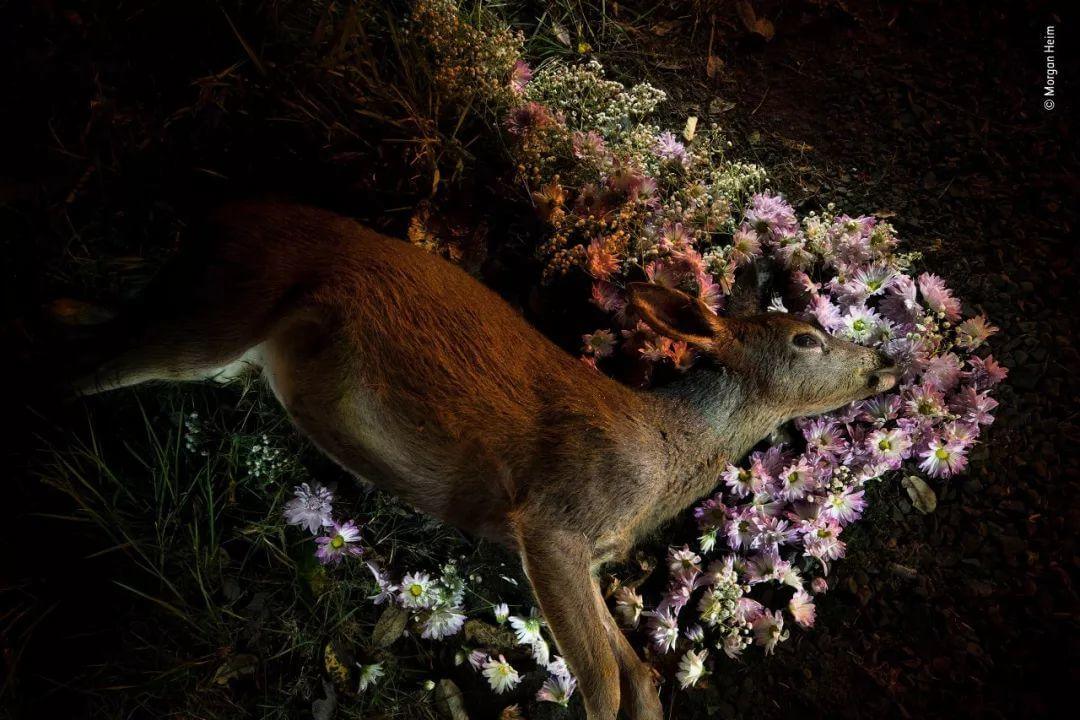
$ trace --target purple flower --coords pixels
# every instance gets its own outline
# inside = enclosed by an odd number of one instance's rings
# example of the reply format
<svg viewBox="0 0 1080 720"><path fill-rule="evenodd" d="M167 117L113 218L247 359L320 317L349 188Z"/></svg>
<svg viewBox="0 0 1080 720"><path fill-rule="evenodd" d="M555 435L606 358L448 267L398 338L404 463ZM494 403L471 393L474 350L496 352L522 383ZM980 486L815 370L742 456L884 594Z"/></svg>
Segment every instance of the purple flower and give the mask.
<svg viewBox="0 0 1080 720"><path fill-rule="evenodd" d="M959 442L949 442L942 438L934 437L929 442L927 449L921 453L922 460L919 464L919 468L933 477L939 478L952 476L964 470L967 463L965 446Z"/></svg>
<svg viewBox="0 0 1080 720"><path fill-rule="evenodd" d="M727 509L722 501L722 494L718 493L716 495L706 500L694 509L693 513L699 527L703 529L722 526L727 521Z"/></svg>
<svg viewBox="0 0 1080 720"><path fill-rule="evenodd" d="M746 574L750 584L755 584L770 581L781 581L785 575L791 571L791 563L782 560L776 547L774 546L752 556L748 561Z"/></svg>
<svg viewBox="0 0 1080 720"><path fill-rule="evenodd" d="M813 528L803 536L804 552L807 556L814 557L820 560L827 571L826 561L838 559L844 556L846 548L845 543L839 539L842 529L839 523L833 520L829 520L822 523Z"/></svg>
<svg viewBox="0 0 1080 720"><path fill-rule="evenodd" d="M736 551L741 547L749 548L757 533L755 521L756 514L751 509L743 509L735 514L727 523L726 532L729 546Z"/></svg>
<svg viewBox="0 0 1080 720"><path fill-rule="evenodd" d="M751 463L750 468L740 468L730 464L720 477L734 496L742 498L760 491L768 483L769 479L760 463Z"/></svg>
<svg viewBox="0 0 1080 720"><path fill-rule="evenodd" d="M761 254L761 245L757 234L749 225L744 223L735 231L730 249L729 259L738 267L750 262Z"/></svg>
<svg viewBox="0 0 1080 720"><path fill-rule="evenodd" d="M746 221L760 233L768 233L774 241L778 242L783 238L796 235L799 226L793 209L783 198L777 195L759 193L752 196L749 206L746 212Z"/></svg>
<svg viewBox="0 0 1080 720"><path fill-rule="evenodd" d="M679 630L677 622L677 612L672 612L671 608L643 613L649 616L648 627L648 633L655 649L661 653L666 653L673 649L679 637Z"/></svg>
<svg viewBox="0 0 1080 720"><path fill-rule="evenodd" d="M976 388L981 391L989 389L1004 380L1008 374L1008 369L996 362L992 355L988 355L985 359L974 356L967 359L971 370L965 375L974 382Z"/></svg>
<svg viewBox="0 0 1080 720"><path fill-rule="evenodd" d="M865 442L865 446L873 460L887 463L890 469L898 469L905 458L909 457L913 443L909 435L901 427L891 429L878 429L868 435Z"/></svg>
<svg viewBox="0 0 1080 720"><path fill-rule="evenodd" d="M944 398L939 390L929 385L916 385L906 389L904 405L908 415L919 419L934 420L944 416L946 412Z"/></svg>
<svg viewBox="0 0 1080 720"><path fill-rule="evenodd" d="M837 423L825 418L814 420L804 427L802 431L807 442L808 449L819 456L833 461L844 455L848 451L849 444L842 436L842 431Z"/></svg>
<svg viewBox="0 0 1080 720"><path fill-rule="evenodd" d="M324 564L339 564L346 555L358 556L362 554L362 548L356 545L360 538L360 531L352 521L348 521L343 524L334 524L332 532L325 536L318 537L315 541L319 546L316 551L316 557Z"/></svg>
<svg viewBox="0 0 1080 720"><path fill-rule="evenodd" d="M530 66L522 60L518 60L515 64L511 72L510 83L513 90L517 93L522 93L526 86L533 76L533 72Z"/></svg>
<svg viewBox="0 0 1080 720"><path fill-rule="evenodd" d="M753 549L776 549L778 545L792 543L797 535L797 531L789 527L789 522L774 516L758 514L754 520L755 528L755 535L750 545Z"/></svg>
<svg viewBox="0 0 1080 720"><path fill-rule="evenodd" d="M888 289L888 294L879 302L878 306L882 314L893 322L900 324L906 324L913 323L923 316L923 309L916 299L917 289L915 283L909 276L900 274L894 277Z"/></svg>
<svg viewBox="0 0 1080 720"><path fill-rule="evenodd" d="M776 644L783 639L783 630L784 620L780 610L774 612L764 611L753 623L753 631L755 643L764 647L766 656L772 654Z"/></svg>
<svg viewBox="0 0 1080 720"><path fill-rule="evenodd" d="M817 481L814 476L812 466L803 458L799 458L796 462L788 466L780 473L779 480L781 484L779 495L782 499L790 501L802 498L816 487Z"/></svg>
<svg viewBox="0 0 1080 720"><path fill-rule="evenodd" d="M314 488L310 487L308 483L304 483L294 488L295 497L285 504L284 511L286 521L290 524L302 526L313 534L317 534L321 527L329 527L334 523L331 516L332 510L333 492L319 484L315 484Z"/></svg>
<svg viewBox="0 0 1080 720"><path fill-rule="evenodd" d="M943 392L947 392L953 389L960 379L961 363L958 357L953 353L948 353L930 359L927 363L922 376L923 382Z"/></svg>
<svg viewBox="0 0 1080 720"><path fill-rule="evenodd" d="M864 491L846 487L843 491L830 493L826 500L822 515L827 518L838 522L842 525L846 525L858 519L865 508Z"/></svg>
<svg viewBox="0 0 1080 720"><path fill-rule="evenodd" d="M825 295L817 295L811 297L807 310L817 321L824 329L831 333L835 333L843 324L843 316L839 307L835 304Z"/></svg>
<svg viewBox="0 0 1080 720"><path fill-rule="evenodd" d="M857 419L879 427L895 419L899 414L901 407L901 399L896 393L890 393L872 397L857 404L858 412Z"/></svg>
<svg viewBox="0 0 1080 720"><path fill-rule="evenodd" d="M685 145L676 139L675 135L669 131L665 131L658 136L654 144L654 152L661 158L666 161L677 162L685 166L689 163L689 157Z"/></svg>
<svg viewBox="0 0 1080 720"><path fill-rule="evenodd" d="M366 564L373 576L377 585L379 592L368 598L378 605L393 599L395 592L399 589L397 585L392 584L388 577L375 563L367 562Z"/></svg>
<svg viewBox="0 0 1080 720"><path fill-rule="evenodd" d="M953 410L961 415L964 420L977 425L991 425L994 419L992 413L994 409L998 406L998 402L991 397L988 392L978 392L974 386L964 386L954 397L950 405Z"/></svg>
<svg viewBox="0 0 1080 720"><path fill-rule="evenodd" d="M922 273L918 279L919 289L926 304L933 310L944 314L947 320L954 321L960 318L960 304L939 276L928 273Z"/></svg>

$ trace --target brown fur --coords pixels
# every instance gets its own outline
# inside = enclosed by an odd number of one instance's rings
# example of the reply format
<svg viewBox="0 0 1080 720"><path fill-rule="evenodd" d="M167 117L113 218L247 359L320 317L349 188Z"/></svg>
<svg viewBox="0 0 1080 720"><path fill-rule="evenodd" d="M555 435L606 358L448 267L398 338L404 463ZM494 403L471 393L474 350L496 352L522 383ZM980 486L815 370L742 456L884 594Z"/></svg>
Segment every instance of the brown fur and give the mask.
<svg viewBox="0 0 1080 720"><path fill-rule="evenodd" d="M593 574L599 564L626 553L638 538L711 490L723 465L735 461L778 423L800 414L822 412L871 393L866 379L881 373L876 356L783 315L724 320L683 294L650 286L635 287L634 307L659 332L694 343L706 356L729 369L691 371L679 384L655 393L636 392L590 369L552 344L491 291L449 263L326 211L294 205L256 203L229 206L216 214L214 235L165 275L134 318L119 321L113 337L126 336L128 344L79 383L81 392L94 392L155 379L204 378L244 356L255 360L296 425L341 465L429 514L517 549L560 650L578 677L589 718L660 719L662 711L650 675L608 613ZM790 348L791 335L800 332L822 337L820 358Z"/></svg>

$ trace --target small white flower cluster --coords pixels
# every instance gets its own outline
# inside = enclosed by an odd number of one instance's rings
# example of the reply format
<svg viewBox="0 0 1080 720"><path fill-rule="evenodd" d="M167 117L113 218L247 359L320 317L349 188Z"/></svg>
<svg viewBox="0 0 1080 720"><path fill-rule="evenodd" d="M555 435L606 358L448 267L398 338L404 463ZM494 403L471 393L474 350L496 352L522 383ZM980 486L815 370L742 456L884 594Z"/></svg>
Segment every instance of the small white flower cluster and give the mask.
<svg viewBox="0 0 1080 720"><path fill-rule="evenodd" d="M541 68L525 88L525 99L540 102L562 114L571 129L597 130L608 140L622 137L643 118L653 113L666 98L666 93L646 83L637 84L627 90L622 83L605 79L602 65L593 59L586 63L577 65L553 63Z"/></svg>
<svg viewBox="0 0 1080 720"><path fill-rule="evenodd" d="M186 451L193 454L197 453L202 456L208 456L208 451L200 448L201 443L204 430L203 425L198 413L194 411L182 417L183 429L183 439Z"/></svg>
<svg viewBox="0 0 1080 720"><path fill-rule="evenodd" d="M247 471L252 477L259 478L269 484L277 478L285 467L287 462L287 457L282 449L271 444L268 435L263 434L258 442L251 446L246 462Z"/></svg>
<svg viewBox="0 0 1080 720"><path fill-rule="evenodd" d="M713 582L702 596L698 606L701 621L710 627L715 629L720 637L719 644L729 657L737 657L752 641L751 635L752 625L740 611L739 600L750 590L749 586L739 583L737 573L731 568L725 566L714 571L714 567L710 567Z"/></svg>

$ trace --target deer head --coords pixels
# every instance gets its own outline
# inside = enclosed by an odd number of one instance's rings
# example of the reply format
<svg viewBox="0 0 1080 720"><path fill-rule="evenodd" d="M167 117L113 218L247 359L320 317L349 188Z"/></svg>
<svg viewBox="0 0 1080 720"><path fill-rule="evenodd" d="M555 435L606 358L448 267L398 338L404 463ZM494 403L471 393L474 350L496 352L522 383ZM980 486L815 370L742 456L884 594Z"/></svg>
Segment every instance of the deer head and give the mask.
<svg viewBox="0 0 1080 720"><path fill-rule="evenodd" d="M773 410L780 419L819 414L892 388L897 383L897 373L890 360L872 349L831 336L815 325L801 321L785 313L766 313L744 317L719 316L700 300L678 290L655 284L634 283L630 285L632 307L652 329L663 335L692 345L706 358L715 362L750 384L755 401Z"/></svg>

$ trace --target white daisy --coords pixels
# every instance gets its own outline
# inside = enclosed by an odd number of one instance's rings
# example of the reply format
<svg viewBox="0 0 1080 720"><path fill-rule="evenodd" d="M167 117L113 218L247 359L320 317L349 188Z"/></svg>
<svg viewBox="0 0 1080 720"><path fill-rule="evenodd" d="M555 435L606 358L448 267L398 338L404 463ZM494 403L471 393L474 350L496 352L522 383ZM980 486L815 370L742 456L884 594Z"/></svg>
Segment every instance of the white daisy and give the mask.
<svg viewBox="0 0 1080 720"><path fill-rule="evenodd" d="M509 621L515 633L518 643L524 645L531 645L541 639L541 630L543 623L541 619L537 614L535 608L529 617L525 618L514 616L509 617Z"/></svg>
<svg viewBox="0 0 1080 720"><path fill-rule="evenodd" d="M465 621L465 615L459 612L459 608L448 606L437 606L431 610L424 624L424 628L421 637L438 640L457 634L463 626Z"/></svg>
<svg viewBox="0 0 1080 720"><path fill-rule="evenodd" d="M520 674L507 662L501 654L497 660L489 658L484 665L483 674L488 681L490 686L495 693L500 694L517 686L520 682Z"/></svg>
<svg viewBox="0 0 1080 720"><path fill-rule="evenodd" d="M709 651L703 648L699 653L689 649L680 660L679 667L676 677L683 689L693 686L706 674L704 663Z"/></svg>
<svg viewBox="0 0 1080 720"><path fill-rule="evenodd" d="M384 671L381 663L375 663L366 665L356 664L360 668L358 693L364 692L367 688L372 686L376 683L378 679L384 675Z"/></svg>
<svg viewBox="0 0 1080 720"><path fill-rule="evenodd" d="M429 575L425 573L410 573L405 576L400 587L399 599L403 607L410 609L425 609L431 607L434 603L436 598L432 587L432 583Z"/></svg>

